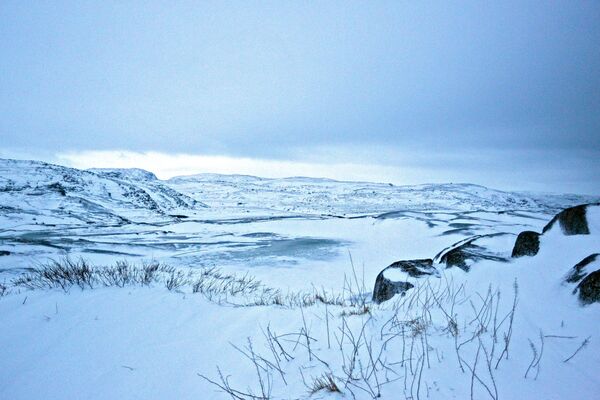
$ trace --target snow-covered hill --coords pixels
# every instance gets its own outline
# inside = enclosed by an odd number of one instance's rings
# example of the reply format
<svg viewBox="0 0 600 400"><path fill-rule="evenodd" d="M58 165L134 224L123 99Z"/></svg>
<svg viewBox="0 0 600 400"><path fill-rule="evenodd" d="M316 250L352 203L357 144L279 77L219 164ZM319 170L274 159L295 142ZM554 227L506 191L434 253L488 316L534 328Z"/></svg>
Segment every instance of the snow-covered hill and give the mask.
<svg viewBox="0 0 600 400"><path fill-rule="evenodd" d="M153 174L139 170L96 170L86 171L33 161L8 160L0 159L0 202L1 208L0 219L3 229L11 225L26 224L117 224L130 221L137 222L148 222L167 219L170 214L202 208L204 204L175 191L155 178Z"/></svg>
<svg viewBox="0 0 600 400"><path fill-rule="evenodd" d="M471 184L433 184L406 186L396 186L391 184L363 182L347 182L324 179L297 177L278 179L270 179L239 175L200 174L173 178L167 181L170 186L197 199L215 207L240 208L252 210L275 210L283 212L332 214L337 215L372 214L403 210L427 211L442 210L452 210L473 211L480 210L495 211L504 210L555 211L572 205L592 201L593 196L561 195L505 192Z"/></svg>
<svg viewBox="0 0 600 400"><path fill-rule="evenodd" d="M371 215L400 211L428 211L441 210L464 211L495 211L518 210L551 213L568 206L598 200L590 196L529 194L505 192L469 184L437 184L408 186L363 182L344 182L325 179L300 177L280 179L269 179L249 176L206 174L178 177L165 181L158 180L153 173L138 169L99 169L81 170L41 162L0 159L0 217L13 223L64 224L68 222L90 224L98 223L105 224L131 222L152 222L168 220L171 215L198 216L213 218L248 214L255 215L329 215L334 216Z"/></svg>

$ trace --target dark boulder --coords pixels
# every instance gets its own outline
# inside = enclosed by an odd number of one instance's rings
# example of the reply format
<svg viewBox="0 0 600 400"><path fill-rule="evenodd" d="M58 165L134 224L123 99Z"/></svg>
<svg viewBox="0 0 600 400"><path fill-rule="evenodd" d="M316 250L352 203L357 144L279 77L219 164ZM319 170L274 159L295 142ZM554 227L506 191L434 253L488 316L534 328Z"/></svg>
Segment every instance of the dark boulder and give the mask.
<svg viewBox="0 0 600 400"><path fill-rule="evenodd" d="M381 274L377 277L373 293L373 302L378 304L391 299L394 295L399 294L404 294L408 290L415 286L409 282L402 282L404 281L395 282L385 278Z"/></svg>
<svg viewBox="0 0 600 400"><path fill-rule="evenodd" d="M468 254L465 250L467 250L462 246L452 250L445 254L441 259L442 262L445 262L447 268L456 267L460 268L466 271L468 271L469 268L467 264Z"/></svg>
<svg viewBox="0 0 600 400"><path fill-rule="evenodd" d="M515 242L512 252L512 257L514 258L524 256L533 256L537 254L539 250L540 244L540 234L536 232L532 231L522 231L518 236Z"/></svg>
<svg viewBox="0 0 600 400"><path fill-rule="evenodd" d="M420 259L418 260L407 260L395 262L387 267L379 273L376 279L373 292L373 301L376 303L381 303L390 299L397 294L403 294L408 290L414 287L413 283L408 282L408 277L417 278L432 275L438 275L437 269L433 266L433 259Z"/></svg>
<svg viewBox="0 0 600 400"><path fill-rule="evenodd" d="M7 256L11 254L9 251L4 250L0 250L0 256Z"/></svg>
<svg viewBox="0 0 600 400"><path fill-rule="evenodd" d="M600 264L596 262L600 259L600 254L596 253L585 258L574 266L570 273L566 276L565 281L569 283L578 283L572 293L577 294L582 304L590 304L596 302L600 302Z"/></svg>
<svg viewBox="0 0 600 400"><path fill-rule="evenodd" d="M554 227L557 221L562 231L565 235L575 235L590 234L586 213L588 206L593 205L600 205L600 204L587 204L585 205L581 205L565 209L555 216L543 229L543 233L545 233Z"/></svg>
<svg viewBox="0 0 600 400"><path fill-rule="evenodd" d="M582 281L581 281L577 287L579 293L579 297L580 301L584 304L590 304L596 302L600 302L600 270L597 270L587 275Z"/></svg>

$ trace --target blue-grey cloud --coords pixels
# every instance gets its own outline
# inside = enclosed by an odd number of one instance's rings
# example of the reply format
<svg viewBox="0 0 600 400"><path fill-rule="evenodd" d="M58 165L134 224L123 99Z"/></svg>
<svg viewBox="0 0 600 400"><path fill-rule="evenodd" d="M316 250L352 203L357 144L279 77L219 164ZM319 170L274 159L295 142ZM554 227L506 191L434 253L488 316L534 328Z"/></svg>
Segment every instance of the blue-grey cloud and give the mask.
<svg viewBox="0 0 600 400"><path fill-rule="evenodd" d="M306 157L311 146L384 146L416 152L426 159L440 152L530 151L538 155L542 149L577 159L600 147L600 2L463 2L459 4L408 2L271 3L263 2L179 2L149 3L75 2L29 3L5 0L0 7L0 146L55 151L118 149L145 151L180 152L289 159ZM596 161L588 158L586 166L598 169Z"/></svg>

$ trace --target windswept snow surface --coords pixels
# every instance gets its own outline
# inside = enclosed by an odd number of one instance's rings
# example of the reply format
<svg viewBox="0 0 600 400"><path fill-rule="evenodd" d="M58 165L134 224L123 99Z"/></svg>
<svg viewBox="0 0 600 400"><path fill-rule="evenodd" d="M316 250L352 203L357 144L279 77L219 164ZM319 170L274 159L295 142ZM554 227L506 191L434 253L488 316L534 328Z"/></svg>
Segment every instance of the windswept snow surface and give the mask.
<svg viewBox="0 0 600 400"><path fill-rule="evenodd" d="M19 274L50 259L83 257L94 264L111 264L124 259L134 263L156 260L193 275L214 266L226 273L255 276L267 286L287 296L324 291L343 300L342 304L236 306L192 291L189 285L170 292L163 285L36 290L10 289L0 299L0 399L231 399L200 375L219 382L218 365L234 389L262 396L255 366L231 344L245 351L250 337L254 351L278 367L261 375L270 383L272 399L327 398L373 398L373 388L385 399L486 399L594 399L600 391L600 347L598 303L582 307L564 278L574 265L590 254L600 252L600 216L596 207L589 212L591 235L570 237L551 231L541 237L540 254L507 262L477 261L467 274L458 268L440 269L441 276L415 281L418 288L379 306L367 302L377 273L396 260L430 258L460 241L479 235L506 233L477 241L491 254L510 254L510 244L521 230L541 230L557 211L569 206L600 201L589 196L510 193L467 184L403 186L306 178L271 179L206 174L161 181L145 170L79 170L30 161L0 160L0 255L0 282L8 287ZM323 374L330 374L344 394L309 391L312 381ZM263 333L268 329L281 336L282 347L273 355ZM508 329L516 282L518 294L512 333ZM360 342L354 363L351 337ZM509 359L501 352L510 333ZM354 365L353 380L343 379ZM493 352L491 371L485 361Z"/></svg>

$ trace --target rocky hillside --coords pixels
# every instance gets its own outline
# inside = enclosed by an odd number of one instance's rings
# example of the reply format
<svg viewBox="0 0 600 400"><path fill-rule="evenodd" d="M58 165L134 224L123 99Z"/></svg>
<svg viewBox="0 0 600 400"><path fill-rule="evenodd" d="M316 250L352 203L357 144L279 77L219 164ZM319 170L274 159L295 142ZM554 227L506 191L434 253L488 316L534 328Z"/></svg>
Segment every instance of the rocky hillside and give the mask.
<svg viewBox="0 0 600 400"><path fill-rule="evenodd" d="M13 225L21 223L32 224L38 223L49 224L88 224L93 223L112 224L130 221L142 222L147 220L168 219L170 215L192 211L205 206L200 202L174 190L157 179L153 174L139 170L91 170L87 171L34 161L7 160L1 159L0 164L0 216L3 226Z"/></svg>

